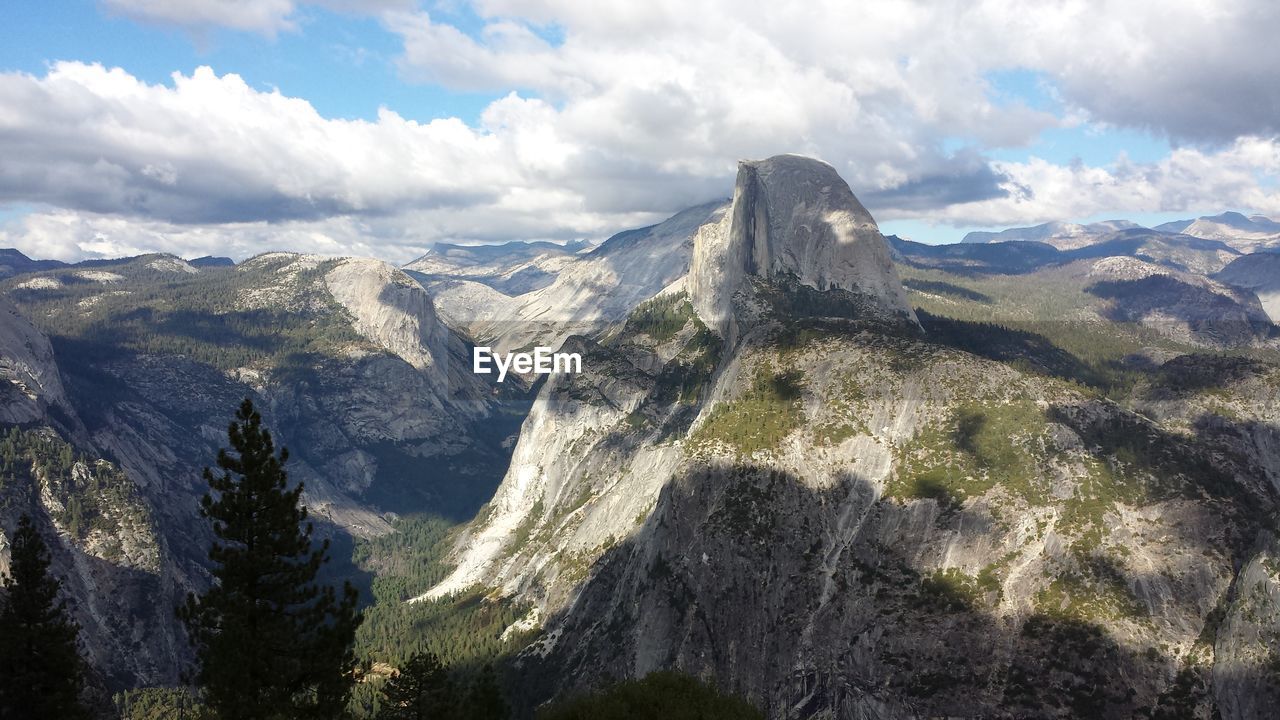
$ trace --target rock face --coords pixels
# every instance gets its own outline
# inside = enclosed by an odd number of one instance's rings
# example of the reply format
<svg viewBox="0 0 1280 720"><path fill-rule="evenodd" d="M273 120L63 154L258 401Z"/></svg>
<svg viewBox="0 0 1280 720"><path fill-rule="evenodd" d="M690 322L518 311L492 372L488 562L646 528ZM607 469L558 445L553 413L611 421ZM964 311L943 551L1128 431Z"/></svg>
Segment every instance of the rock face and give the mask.
<svg viewBox="0 0 1280 720"><path fill-rule="evenodd" d="M470 271L449 277L421 275L414 268L440 269L440 263L429 256L409 265L436 301L439 311L452 327L459 328L477 342L505 351L536 345L556 347L573 334L595 334L624 318L635 306L683 277L689 269L694 233L711 218L719 218L727 205L721 201L686 209L658 225L620 232L589 251L572 255L544 252L497 274L508 278L535 268L542 278L534 289L516 293L511 283L494 281L493 276L470 276Z"/></svg>
<svg viewBox="0 0 1280 720"><path fill-rule="evenodd" d="M30 423L44 418L51 406L67 409L67 400L48 339L25 318L21 316L9 301L0 298L0 422L15 424Z"/></svg>
<svg viewBox="0 0 1280 720"><path fill-rule="evenodd" d="M49 339L5 301L0 313L0 439L5 458L0 475L0 575L8 571L9 537L21 514L30 514L50 549L53 573L62 580L72 615L81 627L81 646L92 667L91 688L95 693L114 685L167 683L173 676L173 665L187 654L182 640L176 635L171 605L179 600L171 570L162 560L164 543L135 482L87 445L86 432L66 394Z"/></svg>
<svg viewBox="0 0 1280 720"><path fill-rule="evenodd" d="M1080 362L1039 337L994 326L924 324L947 332L922 337L870 220L828 167L798 157L744 164L731 208L696 229L689 277L643 304L605 337L569 341L584 353L584 374L548 379L523 427L512 465L494 500L457 540L454 572L427 595L437 596L477 585L534 605L523 625L540 624L545 633L522 654L520 672L535 681L528 702L659 669L677 668L749 697L773 718L1135 717L1162 709L1235 718L1261 717L1258 702L1279 686L1264 668L1264 638L1280 630L1270 552L1280 491L1280 365L1185 354L1152 371L1130 394L1106 399L1068 372ZM1177 271L1154 262L1094 254L1054 269L1089 327L1118 327L1081 288L1093 284L1109 300L1130 300L1123 283L1165 283ZM1161 307L1187 312L1164 286L1143 287L1126 308L1145 317ZM1219 298L1220 283L1187 284ZM969 303L995 302L970 290ZM1256 605L1236 599L1247 586ZM1009 346L1011 363L993 359Z"/></svg>
<svg viewBox="0 0 1280 720"><path fill-rule="evenodd" d="M1247 255L1234 261L1215 276L1219 281L1254 291L1257 295L1263 307L1274 323L1280 324L1280 253L1267 252Z"/></svg>
<svg viewBox="0 0 1280 720"><path fill-rule="evenodd" d="M701 318L724 335L733 335L733 301L747 277L768 278L792 276L801 284L822 291L840 289L870 297L887 312L913 317L882 236L874 221L830 164L792 154L759 161L740 162L731 209L719 222L699 229L687 286L695 309Z"/></svg>

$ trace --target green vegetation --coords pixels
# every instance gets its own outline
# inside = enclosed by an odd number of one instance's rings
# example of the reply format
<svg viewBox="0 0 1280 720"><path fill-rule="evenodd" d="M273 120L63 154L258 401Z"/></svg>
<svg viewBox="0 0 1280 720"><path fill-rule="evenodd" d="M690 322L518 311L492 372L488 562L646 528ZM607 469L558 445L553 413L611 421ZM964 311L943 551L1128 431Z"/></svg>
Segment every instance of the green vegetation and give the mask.
<svg viewBox="0 0 1280 720"><path fill-rule="evenodd" d="M730 485L726 485L719 502L709 519L710 525L732 536L760 543L768 541L777 530L776 501L779 487L783 481L780 471L772 470L765 474L759 470L739 467L730 472L736 480Z"/></svg>
<svg viewBox="0 0 1280 720"><path fill-rule="evenodd" d="M61 507L52 511L54 519L75 539L82 540L95 531L100 532L101 549L109 560L121 551L119 530L122 522L130 522L138 527L150 527L150 520L145 506L128 476L109 462L93 459L77 451L49 429L26 430L12 426L0 439L0 491L21 476L34 487L41 481Z"/></svg>
<svg viewBox="0 0 1280 720"><path fill-rule="evenodd" d="M290 485L284 466L289 453L283 448L278 453L251 402L243 401L227 434L234 454L222 449L217 458L220 476L206 468L203 475L211 491L200 500L200 515L209 520L216 538L209 552L215 583L201 595L190 594L177 613L186 626L199 663L195 676L204 700L221 720L254 720L265 717L337 718L345 712L355 679L356 660L352 646L361 619L356 610L358 592L350 583L345 583L340 597L331 586L316 583L319 570L328 560L329 540L314 545L307 510L299 504L303 485Z"/></svg>
<svg viewBox="0 0 1280 720"><path fill-rule="evenodd" d="M1045 495L1033 452L1040 449L1047 426L1043 412L1031 400L1015 399L1003 404L984 404L969 402L957 408L945 423L925 429L901 450L897 473L888 484L887 495L907 499L934 499L945 508L957 507L969 498L980 496L997 487L1031 504L1041 504Z"/></svg>
<svg viewBox="0 0 1280 720"><path fill-rule="evenodd" d="M836 445L858 434L869 434L870 431L865 421L859 416L867 396L858 383L853 372L847 371L840 375L828 395L827 408L836 417L813 427L815 441L820 445L829 446Z"/></svg>
<svg viewBox="0 0 1280 720"><path fill-rule="evenodd" d="M675 415L667 419L662 429L664 437L682 436L693 418L690 408L698 403L720 361L722 340L700 321L686 302L688 309L688 321L693 324L693 332L677 355L664 365L655 380L653 389L640 407L626 419L631 428L641 429L649 425L651 418L665 411L673 405L677 406Z"/></svg>
<svg viewBox="0 0 1280 720"><path fill-rule="evenodd" d="M486 665L467 686L458 684L450 677L448 668L433 654L420 651L412 656L382 684L377 720L503 720L508 717L508 710L492 666Z"/></svg>
<svg viewBox="0 0 1280 720"><path fill-rule="evenodd" d="M61 720L76 720L90 717L79 696L83 687L86 667L77 650L78 627L69 616L65 600L59 600L61 582L49 574L50 556L46 544L28 515L23 514L13 535L9 571L0 581L0 656L0 718L57 718Z"/></svg>
<svg viewBox="0 0 1280 720"><path fill-rule="evenodd" d="M195 693L186 688L164 688L157 687L129 690L116 694L112 699L120 720L215 720L208 710L199 700Z"/></svg>
<svg viewBox="0 0 1280 720"><path fill-rule="evenodd" d="M99 361L121 355L181 355L223 370L245 367L273 367L287 364L290 357L313 355L333 356L351 346L371 347L351 328L349 315L323 288L323 276L337 261L324 261L313 267L286 273L276 272L290 260L260 260L236 269L205 270L197 274L159 272L146 268L147 257L102 268L122 276L118 282L103 283L86 280L67 270L43 273L62 282L61 287L40 290L17 288L18 279L1 285L24 313L63 350L59 357L70 361L90 347L92 357ZM272 299L258 307L246 307L246 297L268 292Z"/></svg>
<svg viewBox="0 0 1280 720"><path fill-rule="evenodd" d="M1084 622L1104 620L1140 620L1148 616L1147 606L1129 589L1123 570L1112 561L1097 555L1078 559L1077 568L1060 574L1051 584L1036 595L1036 607L1047 616Z"/></svg>
<svg viewBox="0 0 1280 720"><path fill-rule="evenodd" d="M635 308L629 316L624 326L622 336L646 335L658 343L664 343L674 338L696 316L688 299L687 293L681 292L657 297L642 303Z"/></svg>
<svg viewBox="0 0 1280 720"><path fill-rule="evenodd" d="M796 369L783 372L776 372L771 365L763 364L757 368L750 388L736 399L716 407L706 421L690 438L694 447L706 447L716 444L726 445L742 455L749 456L757 452L775 449L783 439L803 423L803 413L800 402L803 388L803 373Z"/></svg>
<svg viewBox="0 0 1280 720"><path fill-rule="evenodd" d="M538 720L763 720L764 715L745 700L726 694L708 686L691 677L673 672L655 672L642 679L621 682L604 690L554 704L538 713Z"/></svg>
<svg viewBox="0 0 1280 720"><path fill-rule="evenodd" d="M358 567L374 574L371 586L372 603L363 610L364 620L356 635L357 656L398 668L418 653L429 653L449 667L453 681L465 684L488 664L498 662L531 642L534 633L517 633L504 639L503 632L528 613L528 608L474 589L451 597L408 602L443 579L449 570L443 562L452 523L429 515L398 518L394 524L396 532L374 539L357 541L353 556ZM381 707L380 682L368 675L369 679L356 687L351 707L359 716L370 717Z"/></svg>
<svg viewBox="0 0 1280 720"><path fill-rule="evenodd" d="M1002 706L1015 715L1043 717L1066 710L1070 717L1128 717L1134 715L1124 707L1135 692L1123 676L1114 671L1121 666L1120 649L1103 628L1090 622L1043 613L1035 613L1023 625L1021 633L1024 644L1011 663Z"/></svg>
<svg viewBox="0 0 1280 720"><path fill-rule="evenodd" d="M982 605L982 595L977 582L974 578L957 569L951 568L937 571L923 578L915 604L919 608L934 612L946 613L974 611Z"/></svg>

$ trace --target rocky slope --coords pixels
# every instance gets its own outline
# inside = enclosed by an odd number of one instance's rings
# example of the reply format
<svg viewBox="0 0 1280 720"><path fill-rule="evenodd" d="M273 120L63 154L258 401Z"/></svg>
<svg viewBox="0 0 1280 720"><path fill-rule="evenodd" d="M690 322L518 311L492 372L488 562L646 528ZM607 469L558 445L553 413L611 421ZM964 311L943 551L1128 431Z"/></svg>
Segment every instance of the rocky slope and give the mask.
<svg viewBox="0 0 1280 720"><path fill-rule="evenodd" d="M463 273L447 276L416 274L430 256L409 266L434 298L442 316L454 327L462 329L479 344L491 345L503 351L539 345L557 347L570 335L597 333L625 317L636 305L682 277L688 270L695 231L712 217L718 217L725 211L725 203L713 203L686 210L657 225L618 233L590 251L570 256L554 255L554 280L526 292L507 294L511 286Z"/></svg>
<svg viewBox="0 0 1280 720"><path fill-rule="evenodd" d="M1273 321L1280 325L1280 253L1253 253L1239 258L1224 268L1214 277L1219 281L1250 290L1256 293L1263 307Z"/></svg>
<svg viewBox="0 0 1280 720"><path fill-rule="evenodd" d="M305 502L342 553L351 536L368 537L388 532L394 513L430 512L461 521L491 495L509 456L503 444L525 410L517 393L497 394L470 370L469 345L439 320L429 297L415 281L387 263L278 253L260 256L235 267L198 268L173 258L151 256L84 269L59 270L13 280L4 288L31 322L7 310L0 319L8 425L44 426L52 441L85 458L80 469L62 467L61 491L39 495L52 532L74 539L59 513L102 495L101 483L89 479L98 458L110 458L110 473L137 512L102 512L103 524L67 547L72 596L92 627L88 644L111 671L110 686L173 683L187 651L170 610L187 591L209 582L204 566L209 536L196 516L197 498L206 490L199 474L226 442L226 423L242 398L252 397L280 444L291 448L290 476L306 484ZM115 534L152 548L146 552L117 548L130 561L109 568L90 548ZM23 470L16 486L55 487L42 474ZM126 517L146 517L124 530L109 524ZM119 573L139 579L126 591ZM103 639L98 631L125 635Z"/></svg>
<svg viewBox="0 0 1280 720"><path fill-rule="evenodd" d="M1229 243L1238 250L1245 253L1255 252L1280 245L1280 224L1266 217L1259 215L1247 217L1237 212L1226 212L1215 216L1205 216L1191 220L1177 221L1156 226L1155 230L1181 233L1201 238L1221 240Z"/></svg>
<svg viewBox="0 0 1280 720"><path fill-rule="evenodd" d="M175 634L171 608L164 601L178 602L175 578L163 561L164 543L135 482L115 464L85 445L85 431L64 390L49 340L6 302L0 316L0 391L3 395L0 424L0 575L8 570L8 538L23 513L31 515L50 547L53 571L63 580L73 616L81 627L81 649L93 669L90 686L97 694L126 684L171 682L174 663L185 656L185 642Z"/></svg>
<svg viewBox="0 0 1280 720"><path fill-rule="evenodd" d="M731 208L696 231L690 276L632 312L626 323L602 338L569 341L584 353L586 373L548 379L525 423L510 469L494 499L457 542L454 573L426 594L433 598L478 585L534 605L520 627L541 626L544 634L521 656L521 672L535 679L532 700L662 668L679 668L749 697L772 717L897 718L940 716L1132 717L1165 708L1200 716L1256 717L1279 691L1270 640L1277 632L1273 546L1280 475L1277 360L1242 360L1173 352L1118 385L1098 367L1034 333L931 314L917 325L874 225L845 200L843 216L826 203L844 194L826 165L786 157L743 166ZM1098 316L1082 344L1095 346L1121 323ZM1095 259L1066 268L1074 273L1127 271Z"/></svg>

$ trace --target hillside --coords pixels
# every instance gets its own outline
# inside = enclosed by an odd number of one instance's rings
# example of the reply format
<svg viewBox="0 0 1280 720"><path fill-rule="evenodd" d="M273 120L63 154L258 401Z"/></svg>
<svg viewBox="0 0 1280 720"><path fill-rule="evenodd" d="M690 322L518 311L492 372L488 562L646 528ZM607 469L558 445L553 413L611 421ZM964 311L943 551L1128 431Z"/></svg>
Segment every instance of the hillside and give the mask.
<svg viewBox="0 0 1280 720"><path fill-rule="evenodd" d="M811 235L755 219L797 217L815 204L794 191L760 199L747 164L729 213L695 233L694 270L685 283L642 305L605 338L570 341L588 355L586 374L546 382L523 429L510 469L493 501L456 541L453 573L426 594L433 598L476 586L534 607L520 625L544 631L518 662L533 699L670 667L717 681L777 717L911 717L939 715L1128 716L1169 708L1253 718L1279 690L1266 638L1277 631L1274 527L1280 459L1275 453L1280 365L1253 300L1203 279L1131 258L1071 261L1026 274L958 275L901 264L914 303L930 306L917 323L901 312L897 292L852 292L803 272ZM1191 330L1175 334L1158 322L1106 312L1115 296L1097 285L1139 282L1135 296ZM1185 308L1144 283L1163 278L1212 295ZM894 270L861 261L859 288L893 287ZM973 320L979 307L995 318L1022 305L1026 330ZM1232 359L1202 352L1237 341L1256 348L1254 359ZM710 285L696 273L714 256ZM859 243L882 243L871 224ZM793 168L821 178L826 165Z"/></svg>

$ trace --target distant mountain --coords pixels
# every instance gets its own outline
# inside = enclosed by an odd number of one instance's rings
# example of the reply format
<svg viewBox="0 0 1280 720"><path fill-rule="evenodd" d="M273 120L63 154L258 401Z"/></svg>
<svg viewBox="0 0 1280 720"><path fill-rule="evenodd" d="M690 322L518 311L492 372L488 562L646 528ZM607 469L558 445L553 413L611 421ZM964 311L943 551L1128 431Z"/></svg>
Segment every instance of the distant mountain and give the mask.
<svg viewBox="0 0 1280 720"><path fill-rule="evenodd" d="M969 233L962 239L962 243L986 243L1016 241L1027 241L1042 242L1061 249L1071 249L1087 245L1108 234L1123 230L1141 228L1138 224L1125 220L1112 220L1084 225L1066 222L1052 222L1030 227L1012 228L997 232L974 231Z"/></svg>
<svg viewBox="0 0 1280 720"><path fill-rule="evenodd" d="M561 267L572 260L577 254L591 247L591 242L580 240L561 245L556 243L515 241L496 245L461 245L446 243L437 243L423 256L406 264L403 268L425 282L445 277L467 279L487 286L505 295L519 295L546 287L554 281Z"/></svg>
<svg viewBox="0 0 1280 720"><path fill-rule="evenodd" d="M404 270L420 281L433 297L442 318L475 339L505 350L537 345L557 346L572 334L593 334L626 317L637 305L681 278L689 269L695 232L712 218L719 219L728 203L717 201L687 209L656 225L619 232L591 250L570 254L543 247L533 257L512 262L509 252L490 262L448 271L447 255L431 253L405 266ZM468 257L475 257L476 248L467 248Z"/></svg>
<svg viewBox="0 0 1280 720"><path fill-rule="evenodd" d="M578 240L563 244L544 241L513 241L505 243L489 245L462 245L450 243L436 243L423 257L408 264L412 265L436 261L453 268L462 268L486 265L509 264L546 255L558 255L573 254L590 247L591 243L585 240Z"/></svg>
<svg viewBox="0 0 1280 720"><path fill-rule="evenodd" d="M1245 255L1234 261L1215 276L1217 280L1254 291L1273 322L1280 324L1280 253L1264 253Z"/></svg>
<svg viewBox="0 0 1280 720"><path fill-rule="evenodd" d="M1229 229L1235 233L1254 233L1264 235L1280 234L1280 223L1261 215L1247 216L1237 212L1225 212L1214 216L1203 216L1197 219L1176 221L1157 225L1154 229L1170 232L1178 232L1201 236L1198 232L1222 228Z"/></svg>
<svg viewBox="0 0 1280 720"><path fill-rule="evenodd" d="M1157 231L1140 227L1113 232L1096 238L1094 242L1069 249L1061 249L1046 243L1031 240L941 245L930 245L904 240L895 236L885 237L897 261L921 268L935 268L962 274L1021 274L1078 260L1111 257L1129 257L1175 270L1204 274L1217 272L1241 254L1225 242Z"/></svg>
<svg viewBox="0 0 1280 720"><path fill-rule="evenodd" d="M25 273L62 267L67 264L56 260L33 260L15 248L0 248L0 279L6 278Z"/></svg>
<svg viewBox="0 0 1280 720"><path fill-rule="evenodd" d="M1245 253L1268 249L1280 248L1280 223L1261 215L1247 216L1237 212L1226 212L1215 216L1205 216L1192 220L1183 220L1158 225L1153 229L1165 232L1177 232L1201 238L1223 240L1237 249Z"/></svg>

